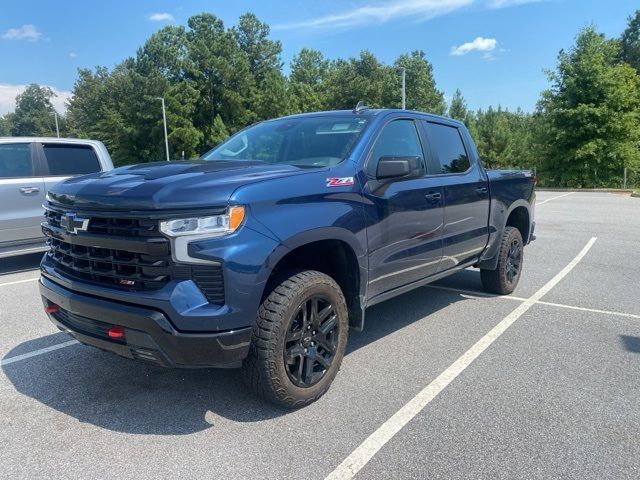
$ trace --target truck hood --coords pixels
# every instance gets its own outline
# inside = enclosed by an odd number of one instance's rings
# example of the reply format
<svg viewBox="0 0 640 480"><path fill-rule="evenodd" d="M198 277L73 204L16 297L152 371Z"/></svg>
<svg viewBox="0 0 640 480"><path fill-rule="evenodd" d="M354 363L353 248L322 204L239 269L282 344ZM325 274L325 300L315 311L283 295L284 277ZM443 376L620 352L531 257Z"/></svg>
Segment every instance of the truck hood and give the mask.
<svg viewBox="0 0 640 480"><path fill-rule="evenodd" d="M132 211L200 209L226 206L232 193L241 186L269 179L305 174L311 170L283 164L277 165L254 161L180 161L178 162L158 162L122 167L106 172L73 178L60 183L50 189L49 198L53 203L81 209L117 211L122 210Z"/></svg>

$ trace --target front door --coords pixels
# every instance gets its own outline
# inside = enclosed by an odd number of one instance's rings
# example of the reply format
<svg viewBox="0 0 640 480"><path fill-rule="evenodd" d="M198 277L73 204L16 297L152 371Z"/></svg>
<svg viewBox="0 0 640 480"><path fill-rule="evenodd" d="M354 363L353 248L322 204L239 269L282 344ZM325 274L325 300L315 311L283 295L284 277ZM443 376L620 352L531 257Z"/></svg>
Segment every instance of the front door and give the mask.
<svg viewBox="0 0 640 480"><path fill-rule="evenodd" d="M42 204L45 199L45 188L43 179L39 175L32 154L32 145L28 143L0 143L0 247L25 243L42 238L42 234L40 225L43 219L43 211Z"/></svg>
<svg viewBox="0 0 640 480"><path fill-rule="evenodd" d="M398 119L387 123L379 135L370 153L367 168L368 179L364 194L370 205L366 208L369 226L367 231L369 254L369 275L368 298L376 295L419 280L436 272L442 255L442 244L441 235L444 211L444 192L437 180L426 176L425 153L422 139L412 119ZM384 156L418 156L423 164L424 175L418 178L379 181L375 177L377 161Z"/></svg>

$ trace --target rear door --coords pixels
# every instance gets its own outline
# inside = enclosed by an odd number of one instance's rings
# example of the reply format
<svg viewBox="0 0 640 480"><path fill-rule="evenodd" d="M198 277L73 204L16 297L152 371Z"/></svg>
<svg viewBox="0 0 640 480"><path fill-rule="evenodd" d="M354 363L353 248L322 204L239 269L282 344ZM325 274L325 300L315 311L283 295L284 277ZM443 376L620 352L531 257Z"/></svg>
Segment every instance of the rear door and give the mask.
<svg viewBox="0 0 640 480"><path fill-rule="evenodd" d="M41 225L43 214L42 204L45 198L45 185L38 169L38 164L36 160L34 143L0 143L0 246L8 246L16 244L27 243L42 237Z"/></svg>
<svg viewBox="0 0 640 480"><path fill-rule="evenodd" d="M431 275L437 271L442 253L442 240L440 236L443 223L443 192L438 179L426 177L425 157L430 153L415 119L401 118L390 121L384 126L371 150L366 168L368 180L363 193L369 202L368 212L370 225L367 230L369 253L369 297L406 285ZM423 164L424 175L418 178L379 181L375 177L378 159L385 156L419 156Z"/></svg>
<svg viewBox="0 0 640 480"><path fill-rule="evenodd" d="M99 172L101 169L97 154L92 145L72 144L68 144L51 142L38 144L40 155L45 166L45 175L44 180L47 191L55 184L68 178L75 176Z"/></svg>
<svg viewBox="0 0 640 480"><path fill-rule="evenodd" d="M434 152L434 158L437 162L436 166L439 170L438 177L444 187L444 224L442 236L443 246L443 256L439 268L440 272L471 261L478 257L486 245L488 237L489 195L489 188L487 176L478 159L471 155L473 151L464 134L455 123L448 124L444 119L442 122L426 122L428 138Z"/></svg>

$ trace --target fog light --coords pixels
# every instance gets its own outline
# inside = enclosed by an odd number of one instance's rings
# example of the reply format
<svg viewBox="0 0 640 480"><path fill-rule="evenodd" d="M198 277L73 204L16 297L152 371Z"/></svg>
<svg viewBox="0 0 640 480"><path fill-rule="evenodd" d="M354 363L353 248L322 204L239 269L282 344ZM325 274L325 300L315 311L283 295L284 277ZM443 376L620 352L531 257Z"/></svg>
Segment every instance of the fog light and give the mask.
<svg viewBox="0 0 640 480"><path fill-rule="evenodd" d="M124 338L125 334L125 331L123 327L119 326L112 326L107 332L109 337L112 338L116 339L120 339Z"/></svg>

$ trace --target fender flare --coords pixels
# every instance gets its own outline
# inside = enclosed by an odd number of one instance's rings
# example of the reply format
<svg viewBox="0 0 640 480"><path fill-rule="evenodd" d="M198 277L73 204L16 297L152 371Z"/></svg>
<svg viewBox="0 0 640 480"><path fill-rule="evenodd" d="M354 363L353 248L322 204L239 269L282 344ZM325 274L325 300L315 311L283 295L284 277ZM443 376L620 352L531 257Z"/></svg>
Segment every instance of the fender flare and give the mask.
<svg viewBox="0 0 640 480"><path fill-rule="evenodd" d="M364 322L364 317L366 289L368 282L368 268L366 250L351 231L337 227L323 227L297 233L284 240L270 253L265 262L258 280L263 286L263 296L269 278L280 261L289 253L299 247L322 240L336 240L341 241L348 245L354 252L359 269L359 289L356 305L349 305L350 326L358 331L362 330Z"/></svg>
<svg viewBox="0 0 640 480"><path fill-rule="evenodd" d="M491 221L489 225L490 236L485 250L480 261L478 263L478 267L482 269L493 270L497 268L498 258L498 251L503 232L505 228L509 217L516 208L523 207L526 209L529 219L529 232L531 232L531 206L527 200L523 199L517 199L505 210L496 214L496 209L492 209L492 214ZM528 239L523 239L526 245Z"/></svg>

